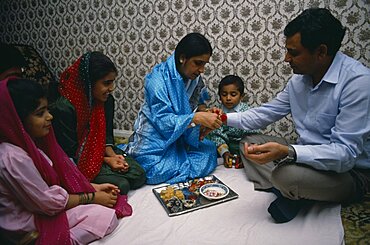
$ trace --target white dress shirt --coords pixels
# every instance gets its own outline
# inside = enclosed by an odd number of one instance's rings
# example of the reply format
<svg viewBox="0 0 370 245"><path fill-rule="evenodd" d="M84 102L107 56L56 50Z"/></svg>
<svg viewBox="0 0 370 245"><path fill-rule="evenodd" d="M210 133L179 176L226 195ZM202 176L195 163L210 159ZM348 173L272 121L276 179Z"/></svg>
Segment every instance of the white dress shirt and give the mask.
<svg viewBox="0 0 370 245"><path fill-rule="evenodd" d="M306 75L293 75L284 90L278 94L276 98L270 102L242 113L233 113L227 114L227 125L235 127L250 130L263 128L291 113L299 137L294 147L297 154L297 162L307 164L317 169L324 170L332 170L338 172L346 172L355 166L359 168L370 168L370 70L359 62L338 51L331 65L319 84L314 87L310 76Z"/></svg>

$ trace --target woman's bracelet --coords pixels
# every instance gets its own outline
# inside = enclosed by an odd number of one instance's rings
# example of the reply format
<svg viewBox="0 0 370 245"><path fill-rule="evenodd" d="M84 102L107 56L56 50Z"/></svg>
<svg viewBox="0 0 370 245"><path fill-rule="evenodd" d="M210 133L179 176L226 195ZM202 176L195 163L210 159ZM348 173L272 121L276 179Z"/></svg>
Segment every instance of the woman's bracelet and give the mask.
<svg viewBox="0 0 370 245"><path fill-rule="evenodd" d="M79 200L78 204L84 204L85 202L84 197L85 199L85 197L84 193L80 193L79 196Z"/></svg>
<svg viewBox="0 0 370 245"><path fill-rule="evenodd" d="M93 203L95 196L95 192L90 193L92 194L91 199L89 201L90 204Z"/></svg>
<svg viewBox="0 0 370 245"><path fill-rule="evenodd" d="M79 204L89 204L93 203L95 196L95 192L91 192L93 193L80 193L79 196Z"/></svg>

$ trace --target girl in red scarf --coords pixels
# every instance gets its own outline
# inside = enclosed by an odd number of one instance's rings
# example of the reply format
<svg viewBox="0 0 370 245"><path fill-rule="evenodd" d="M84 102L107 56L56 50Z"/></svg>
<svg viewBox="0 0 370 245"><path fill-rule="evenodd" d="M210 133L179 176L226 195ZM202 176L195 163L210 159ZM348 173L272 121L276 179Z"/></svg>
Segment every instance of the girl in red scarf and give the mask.
<svg viewBox="0 0 370 245"><path fill-rule="evenodd" d="M130 216L132 212L126 197L118 195L116 186L111 184L91 185L70 160L57 143L51 125L52 116L47 109L47 100L42 88L38 83L28 80L10 78L0 82L0 145L0 226L2 235L10 242L28 233L37 234L37 244L85 244L105 236L114 230L117 225L117 217ZM115 210L107 207L114 207Z"/></svg>
<svg viewBox="0 0 370 245"><path fill-rule="evenodd" d="M114 81L117 75L117 70L113 62L106 56L99 52L88 52L81 57L61 74L59 90L61 97L57 99L51 110L54 117L53 124L58 142L69 156L73 159L82 173L93 183L111 183L119 187L121 194L125 194L131 189L135 189L141 187L145 182L146 178L145 173L139 164L130 157L122 153L118 153L113 144L113 121L114 99L110 94L114 88Z"/></svg>

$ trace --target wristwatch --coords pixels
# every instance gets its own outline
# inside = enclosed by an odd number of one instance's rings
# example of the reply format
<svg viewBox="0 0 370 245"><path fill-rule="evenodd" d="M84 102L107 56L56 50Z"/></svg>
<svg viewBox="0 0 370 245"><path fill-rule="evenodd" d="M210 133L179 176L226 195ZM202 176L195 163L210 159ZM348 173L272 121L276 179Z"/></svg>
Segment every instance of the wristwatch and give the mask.
<svg viewBox="0 0 370 245"><path fill-rule="evenodd" d="M286 163L292 163L296 162L296 153L294 147L292 145L288 145L288 155L285 157L281 159L280 159L273 161L277 164Z"/></svg>

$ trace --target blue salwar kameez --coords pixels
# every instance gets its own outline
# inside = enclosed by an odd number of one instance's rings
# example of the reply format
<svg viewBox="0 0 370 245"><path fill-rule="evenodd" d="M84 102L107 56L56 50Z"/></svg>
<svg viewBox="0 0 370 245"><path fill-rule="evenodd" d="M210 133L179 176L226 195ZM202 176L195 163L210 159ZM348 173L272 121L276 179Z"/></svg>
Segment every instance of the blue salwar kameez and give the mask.
<svg viewBox="0 0 370 245"><path fill-rule="evenodd" d="M217 160L216 146L213 142L206 139L200 142L199 138L200 126L193 127L189 127L198 105L203 104L208 97L208 92L200 76L191 81L183 78L176 68L174 55L171 55L166 61L155 66L152 71L145 77L145 101L140 110L134 126L134 133L130 141L125 150L139 162L146 171L148 184L169 183L174 183L181 182L191 179L208 175L215 169Z"/></svg>

